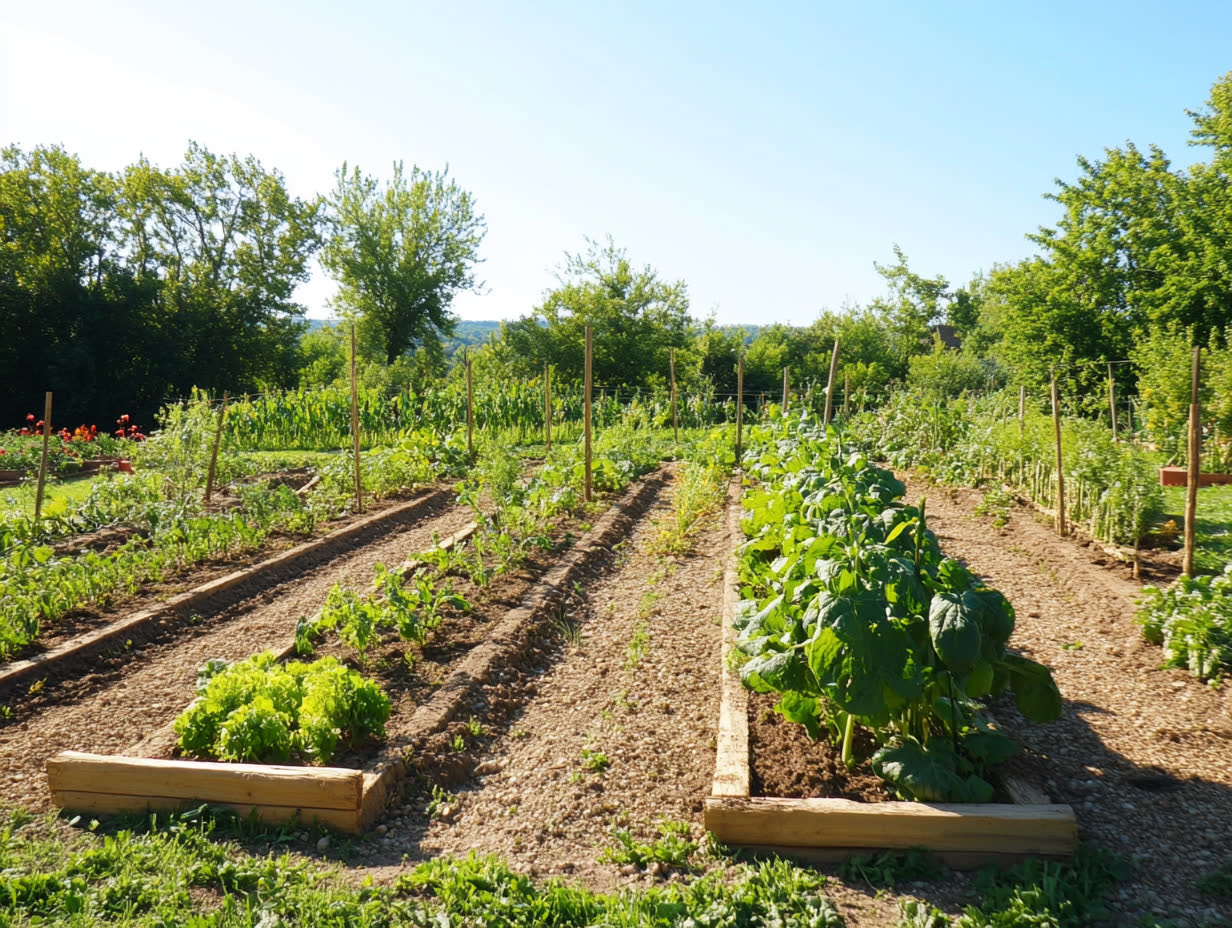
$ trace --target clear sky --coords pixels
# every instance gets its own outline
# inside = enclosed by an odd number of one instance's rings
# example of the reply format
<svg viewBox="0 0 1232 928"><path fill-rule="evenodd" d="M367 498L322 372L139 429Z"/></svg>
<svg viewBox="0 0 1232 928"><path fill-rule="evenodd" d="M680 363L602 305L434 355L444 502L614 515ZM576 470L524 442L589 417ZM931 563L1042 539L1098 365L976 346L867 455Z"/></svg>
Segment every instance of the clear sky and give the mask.
<svg viewBox="0 0 1232 928"><path fill-rule="evenodd" d="M89 0L0 0L0 144L62 143L92 167L116 171L143 153L160 166L174 165L192 138L215 152L249 154L283 172L297 195L325 193L343 160L385 178L394 159L449 171L476 198L490 229L482 249L486 294L460 296L453 308L467 319L517 318L537 304L563 254L610 233L635 262L688 282L694 316L715 312L720 322L808 324L823 309L884 292L872 262L890 260L898 242L916 271L964 283L973 272L1032 253L1024 234L1058 218L1055 205L1041 198L1056 177L1073 179L1077 154L1099 158L1107 145L1159 143L1180 167L1207 156L1186 146L1190 122L1184 111L1204 105L1212 83L1232 68L1232 2L1056 2L710 3L316 2ZM319 271L298 296L320 318L333 287Z"/></svg>

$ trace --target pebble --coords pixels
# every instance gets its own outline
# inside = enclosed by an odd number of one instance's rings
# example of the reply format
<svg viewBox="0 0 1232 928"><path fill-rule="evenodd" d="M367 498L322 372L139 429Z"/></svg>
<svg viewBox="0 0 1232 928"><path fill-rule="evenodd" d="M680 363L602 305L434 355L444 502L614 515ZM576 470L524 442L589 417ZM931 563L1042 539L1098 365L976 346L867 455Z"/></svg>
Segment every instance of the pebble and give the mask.
<svg viewBox="0 0 1232 928"><path fill-rule="evenodd" d="M324 852L330 847L330 837L327 835L318 840L316 844L316 848L318 852Z"/></svg>
<svg viewBox="0 0 1232 928"><path fill-rule="evenodd" d="M475 774L479 776L483 776L499 772L503 767L502 761L498 760L489 760L478 765L475 770Z"/></svg>
<svg viewBox="0 0 1232 928"><path fill-rule="evenodd" d="M383 837L388 833L388 828L385 824L377 825L376 834Z"/></svg>

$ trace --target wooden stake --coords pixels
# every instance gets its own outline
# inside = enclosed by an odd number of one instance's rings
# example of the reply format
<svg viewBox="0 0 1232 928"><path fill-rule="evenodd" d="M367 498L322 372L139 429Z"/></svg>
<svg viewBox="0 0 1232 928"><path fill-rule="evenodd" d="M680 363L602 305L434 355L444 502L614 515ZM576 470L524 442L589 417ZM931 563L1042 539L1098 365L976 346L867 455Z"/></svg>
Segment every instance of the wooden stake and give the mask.
<svg viewBox="0 0 1232 928"><path fill-rule="evenodd" d="M789 406L789 399L790 395L789 388L789 369L786 365L783 370L782 402L781 404L783 413L786 413Z"/></svg>
<svg viewBox="0 0 1232 928"><path fill-rule="evenodd" d="M743 389L744 369L744 359L742 354L738 359L737 372L737 394L736 398L737 410L736 467L741 467L742 448Z"/></svg>
<svg viewBox="0 0 1232 928"><path fill-rule="evenodd" d="M1061 429L1057 383L1054 371L1051 383L1051 397L1054 426L1056 450L1057 484L1057 532L1062 536L1066 535L1065 503Z"/></svg>
<svg viewBox="0 0 1232 928"><path fill-rule="evenodd" d="M1189 413L1188 454L1188 472L1184 535L1184 556L1182 573L1193 577L1196 531L1196 513L1197 493L1200 476L1200 409L1199 388L1200 366L1200 348L1195 346L1193 350L1191 384L1191 401Z"/></svg>
<svg viewBox="0 0 1232 928"><path fill-rule="evenodd" d="M592 328L588 325L585 329L584 409L584 500L589 503L592 498L592 374L593 355Z"/></svg>
<svg viewBox="0 0 1232 928"><path fill-rule="evenodd" d="M228 394L224 392L223 401L218 413L216 427L216 432L213 444L211 457L207 475L207 481L205 491L205 500L207 504L211 501L218 457L224 426L225 417L228 401Z"/></svg>
<svg viewBox="0 0 1232 928"><path fill-rule="evenodd" d="M41 509L44 491L47 469L52 406L52 392L48 391L45 395L45 410L43 420L43 436L41 460L37 486L34 519L37 523L41 517Z"/></svg>
<svg viewBox="0 0 1232 928"><path fill-rule="evenodd" d="M831 420L833 391L836 374L839 351L839 341L836 337L834 343L829 371L824 417L824 425L828 426Z"/></svg>
<svg viewBox="0 0 1232 928"><path fill-rule="evenodd" d="M550 365L545 364L544 372L545 400L545 443L547 452L551 450L551 426L552 418L551 395Z"/></svg>
<svg viewBox="0 0 1232 928"><path fill-rule="evenodd" d="M1114 443L1119 442L1117 417L1115 395L1115 385L1113 377L1113 371L1111 361L1108 364L1108 390L1111 418L1111 426Z"/></svg>
<svg viewBox="0 0 1232 928"><path fill-rule="evenodd" d="M468 355L465 359L465 369L467 389L467 440L468 458L474 459L473 444L474 416L473 411L473 381L471 360Z"/></svg>
<svg viewBox="0 0 1232 928"><path fill-rule="evenodd" d="M1025 408L1026 390L1025 385L1020 385L1019 396L1018 418L1020 435L1024 432L1025 426Z"/></svg>
<svg viewBox="0 0 1232 928"><path fill-rule="evenodd" d="M845 370L844 377L844 387L843 410L843 414L845 419L847 418L849 411L850 381L850 372Z"/></svg>
<svg viewBox="0 0 1232 928"><path fill-rule="evenodd" d="M679 439L678 432L679 423L678 418L677 389L675 367L674 359L675 349L671 348L669 355L669 362L671 386L671 405L674 436L674 442L678 443Z"/></svg>
<svg viewBox="0 0 1232 928"><path fill-rule="evenodd" d="M363 502L360 457L360 442L357 385L357 360L356 333L354 323L351 328L351 419L353 443L354 471L356 506L356 512L364 512Z"/></svg>

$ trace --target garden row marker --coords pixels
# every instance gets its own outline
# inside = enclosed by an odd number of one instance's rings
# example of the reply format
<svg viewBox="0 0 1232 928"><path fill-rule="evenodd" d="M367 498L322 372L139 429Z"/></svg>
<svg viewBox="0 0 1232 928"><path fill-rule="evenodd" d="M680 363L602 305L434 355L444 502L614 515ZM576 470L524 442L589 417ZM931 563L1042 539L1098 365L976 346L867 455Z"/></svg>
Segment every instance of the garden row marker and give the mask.
<svg viewBox="0 0 1232 928"><path fill-rule="evenodd" d="M1057 383L1054 370L1052 375L1051 386L1051 398L1056 448L1057 486L1057 531L1062 536L1066 535L1064 480L1062 457L1062 443Z"/></svg>
<svg viewBox="0 0 1232 928"><path fill-rule="evenodd" d="M43 437L41 461L36 496L34 518L36 522L40 519L47 467L51 421L52 399L52 394L49 390L45 395L45 410L43 420Z"/></svg>
<svg viewBox="0 0 1232 928"><path fill-rule="evenodd" d="M1019 394L1018 420L1019 424L1019 429L1020 437L1023 433L1025 428L1025 412L1026 390L1025 385L1020 385Z"/></svg>
<svg viewBox="0 0 1232 928"><path fill-rule="evenodd" d="M674 356L676 350L672 347L669 352L669 362L671 385L671 398L672 418L674 434L674 442L679 443L678 429L679 425L677 405L677 391Z"/></svg>
<svg viewBox="0 0 1232 928"><path fill-rule="evenodd" d="M832 400L839 350L839 340L835 338L830 365L826 395L825 411L823 424L828 427L831 421L832 405Z"/></svg>
<svg viewBox="0 0 1232 928"><path fill-rule="evenodd" d="M360 463L360 443L358 409L357 386L356 335L354 323L351 329L351 419L353 443L355 489L356 493L356 512L363 513L362 485Z"/></svg>
<svg viewBox="0 0 1232 928"><path fill-rule="evenodd" d="M545 451L551 451L551 421L552 417L551 400L551 391L550 366L545 363L544 371L545 435Z"/></svg>
<svg viewBox="0 0 1232 928"><path fill-rule="evenodd" d="M591 453L592 433L591 412L592 376L592 328L586 325L585 330L584 410L584 499L588 504L592 498L592 466Z"/></svg>
<svg viewBox="0 0 1232 928"><path fill-rule="evenodd" d="M1183 574L1193 577L1196 528L1196 512L1197 492L1200 476L1200 400L1199 396L1200 348L1195 346L1193 350L1191 388L1191 401L1189 413L1187 498L1185 516Z"/></svg>
<svg viewBox="0 0 1232 928"><path fill-rule="evenodd" d="M789 405L789 369L786 365L783 370L782 405L783 412L786 413Z"/></svg>
<svg viewBox="0 0 1232 928"><path fill-rule="evenodd" d="M744 358L742 353L738 358L737 373L737 395L736 399L737 407L736 414L737 424L736 451L736 468L741 467L742 447L742 424L743 400Z"/></svg>
<svg viewBox="0 0 1232 928"><path fill-rule="evenodd" d="M207 480L204 499L207 504L211 501L218 457L228 401L228 394L224 392L223 400L218 413L215 436L207 476Z"/></svg>
<svg viewBox="0 0 1232 928"><path fill-rule="evenodd" d="M1113 376L1112 362L1108 362L1108 388L1111 419L1112 436L1115 443L1119 443L1117 418L1115 396L1115 386Z"/></svg>
<svg viewBox="0 0 1232 928"><path fill-rule="evenodd" d="M844 418L847 418L849 411L850 381L850 372L845 370L844 377L844 388L843 411Z"/></svg>
<svg viewBox="0 0 1232 928"><path fill-rule="evenodd" d="M465 359L465 367L467 390L467 443L468 459L473 459L473 429L474 425L473 406L473 381L471 360L468 355Z"/></svg>

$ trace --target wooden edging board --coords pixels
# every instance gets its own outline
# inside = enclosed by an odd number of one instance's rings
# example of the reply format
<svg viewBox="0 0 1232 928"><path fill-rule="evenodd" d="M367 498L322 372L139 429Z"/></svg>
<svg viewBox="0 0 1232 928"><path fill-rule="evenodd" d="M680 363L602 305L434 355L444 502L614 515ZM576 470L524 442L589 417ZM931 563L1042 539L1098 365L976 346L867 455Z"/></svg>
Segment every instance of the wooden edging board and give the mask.
<svg viewBox="0 0 1232 928"><path fill-rule="evenodd" d="M949 866L964 868L1012 861L1027 856L1071 856L1077 847L1077 823L1071 806L1048 803L1046 797L1017 782L1004 784L1016 803L946 804L903 802L865 803L842 799L795 799L750 796L747 698L738 673L728 663L737 638L732 623L739 598L736 548L741 540L739 495L728 513L733 550L727 573L723 612L722 685L715 774L711 796L705 800L704 825L723 844L759 852L776 853L817 861L837 860L856 853L926 847Z"/></svg>
<svg viewBox="0 0 1232 928"><path fill-rule="evenodd" d="M381 512L364 517L315 539L293 547L256 564L245 567L170 598L160 605L139 611L99 629L69 640L50 650L25 660L17 661L0 670L0 693L35 676L51 673L70 662L96 653L113 641L127 639L156 622L200 607L214 597L275 571L291 569L323 548L356 537L385 523L403 520L438 502L452 491L445 488L435 488Z"/></svg>
<svg viewBox="0 0 1232 928"><path fill-rule="evenodd" d="M254 814L261 820L276 823L294 820L325 825L354 834L370 827L383 812L389 797L406 772L408 753L425 738L442 730L456 717L467 697L489 679L500 662L517 653L550 606L564 597L588 561L623 537L636 513L662 485L663 469L629 490L598 519L592 529L537 582L518 607L506 613L488 640L472 649L428 701L416 709L405 732L385 748L367 770L226 763L62 752L46 762L52 802L60 808L100 814L126 813L189 807L203 803L227 807L242 815ZM440 544L445 548L474 531L473 524ZM127 753L139 753L142 746L167 734L162 728ZM284 657L295 649L293 640L281 650Z"/></svg>

